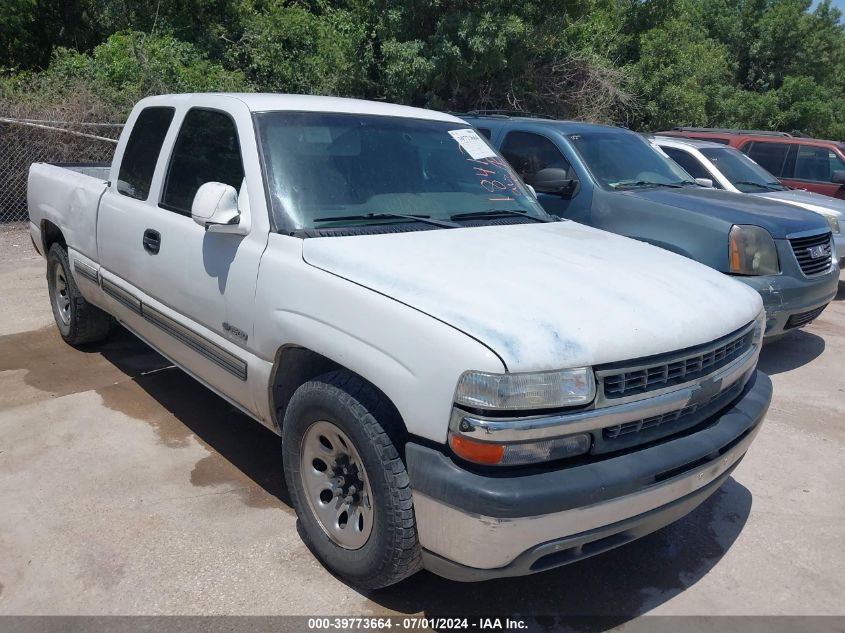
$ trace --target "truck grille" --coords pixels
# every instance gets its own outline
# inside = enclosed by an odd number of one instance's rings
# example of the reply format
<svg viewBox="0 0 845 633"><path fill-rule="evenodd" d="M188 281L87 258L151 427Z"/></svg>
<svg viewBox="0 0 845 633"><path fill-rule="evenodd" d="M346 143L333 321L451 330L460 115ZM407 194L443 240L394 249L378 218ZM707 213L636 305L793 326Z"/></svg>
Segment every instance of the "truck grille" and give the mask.
<svg viewBox="0 0 845 633"><path fill-rule="evenodd" d="M832 263L832 245L830 232L825 234L791 239L789 241L802 272L807 276L818 275L829 270Z"/></svg>
<svg viewBox="0 0 845 633"><path fill-rule="evenodd" d="M604 398L615 399L648 392L688 382L705 376L727 365L744 354L752 346L753 328L749 325L729 335L707 344L689 349L687 354L677 352L626 363L630 367L637 364L638 367L617 371L597 367L597 372L603 388Z"/></svg>
<svg viewBox="0 0 845 633"><path fill-rule="evenodd" d="M614 440L623 436L650 430L659 427L663 427L663 431L668 434L676 431L677 427L683 427L691 423L695 424L699 420L693 414L702 410L720 400L724 402L731 399L740 392L743 383L738 381L725 390L715 394L706 401L688 406L675 411L639 420L604 428L602 432L605 440Z"/></svg>

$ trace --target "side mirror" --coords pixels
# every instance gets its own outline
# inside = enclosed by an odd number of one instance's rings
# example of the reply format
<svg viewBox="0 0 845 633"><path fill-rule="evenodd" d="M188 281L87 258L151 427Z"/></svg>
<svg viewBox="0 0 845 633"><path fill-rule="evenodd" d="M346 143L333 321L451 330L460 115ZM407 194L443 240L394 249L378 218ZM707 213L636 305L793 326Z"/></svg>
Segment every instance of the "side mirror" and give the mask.
<svg viewBox="0 0 845 633"><path fill-rule="evenodd" d="M703 187L710 188L714 188L714 181L709 178L695 178L696 183Z"/></svg>
<svg viewBox="0 0 845 633"><path fill-rule="evenodd" d="M534 190L539 193L554 194L562 196L571 195L575 189L577 181L572 179L567 178L567 171L562 168L550 168L541 169L535 174L532 182L530 183Z"/></svg>
<svg viewBox="0 0 845 633"><path fill-rule="evenodd" d="M193 201L191 211L192 219L198 224L210 232L245 234L244 228L240 224L241 215L238 204L238 194L234 187L218 182L209 182L202 185L198 190Z"/></svg>
<svg viewBox="0 0 845 633"><path fill-rule="evenodd" d="M845 184L845 170L836 170L832 172L831 181L836 184Z"/></svg>

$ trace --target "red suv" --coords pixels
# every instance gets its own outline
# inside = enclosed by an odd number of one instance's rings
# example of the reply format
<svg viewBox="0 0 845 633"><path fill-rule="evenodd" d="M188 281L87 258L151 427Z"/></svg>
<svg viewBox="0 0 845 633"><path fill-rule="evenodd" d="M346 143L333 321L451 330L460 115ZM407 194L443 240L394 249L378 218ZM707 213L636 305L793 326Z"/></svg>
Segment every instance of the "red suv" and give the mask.
<svg viewBox="0 0 845 633"><path fill-rule="evenodd" d="M781 132L768 132L749 130L679 127L669 131L654 134L708 140L732 146L742 151L790 187L803 189L845 200L845 143L841 142L797 137Z"/></svg>

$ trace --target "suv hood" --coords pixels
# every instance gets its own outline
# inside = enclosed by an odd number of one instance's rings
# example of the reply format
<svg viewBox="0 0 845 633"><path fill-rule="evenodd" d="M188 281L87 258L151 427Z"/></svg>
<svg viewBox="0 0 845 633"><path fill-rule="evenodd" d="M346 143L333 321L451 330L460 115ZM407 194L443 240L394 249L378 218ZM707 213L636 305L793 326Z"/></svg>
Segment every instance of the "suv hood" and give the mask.
<svg viewBox="0 0 845 633"><path fill-rule="evenodd" d="M468 334L494 351L512 372L584 366L627 360L686 348L724 336L751 321L763 307L760 296L745 285L689 259L634 240L567 221L541 224L495 226L339 237L310 238L303 241L303 259L311 265L402 302ZM409 341L408 345L425 345L425 332L418 341Z"/></svg>
<svg viewBox="0 0 845 633"><path fill-rule="evenodd" d="M699 187L673 188L662 187L626 191L622 194L720 219L730 224L752 224L766 229L775 239L782 239L790 234L817 229L826 230L828 226L825 220L810 212L792 205L748 195Z"/></svg>
<svg viewBox="0 0 845 633"><path fill-rule="evenodd" d="M814 212L829 216L833 216L841 220L845 220L845 200L842 200L803 190L791 190L770 192L754 193L754 196L776 200L792 204Z"/></svg>

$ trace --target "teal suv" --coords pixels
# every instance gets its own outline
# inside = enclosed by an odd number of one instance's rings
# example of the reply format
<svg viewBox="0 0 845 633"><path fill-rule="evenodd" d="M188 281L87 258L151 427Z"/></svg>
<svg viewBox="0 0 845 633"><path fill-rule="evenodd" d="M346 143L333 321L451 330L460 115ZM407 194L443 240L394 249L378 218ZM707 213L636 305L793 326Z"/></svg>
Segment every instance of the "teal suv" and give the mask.
<svg viewBox="0 0 845 633"><path fill-rule="evenodd" d="M833 256L832 234L826 220L818 214L784 203L704 187L642 136L627 129L601 125L536 118L475 114L462 116L491 142L534 190L543 207L553 215L637 239L683 255L732 276L760 292L767 315L765 337L770 340L796 328L803 327L819 316L838 291L839 268Z"/></svg>

